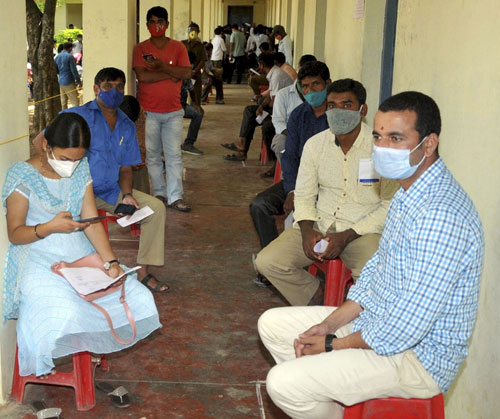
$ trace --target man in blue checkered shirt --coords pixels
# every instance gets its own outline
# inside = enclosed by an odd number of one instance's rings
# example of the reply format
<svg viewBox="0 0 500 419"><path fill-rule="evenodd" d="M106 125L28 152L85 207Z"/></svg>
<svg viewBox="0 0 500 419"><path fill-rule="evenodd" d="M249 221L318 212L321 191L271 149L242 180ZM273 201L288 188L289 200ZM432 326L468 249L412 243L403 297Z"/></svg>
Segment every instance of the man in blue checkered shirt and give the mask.
<svg viewBox="0 0 500 419"><path fill-rule="evenodd" d="M390 397L429 398L448 390L467 354L467 347L477 313L479 282L482 273L484 239L480 218L471 200L453 177L437 153L441 126L440 112L434 100L419 92L402 92L382 102L375 117L373 134L375 143L373 157L376 171L384 178L397 179L401 187L392 200L378 250L365 266L357 283L350 289L346 302L339 307L284 307L267 310L259 320L259 331L262 341L278 363L268 374L266 383L268 392L275 403L292 418L342 418L342 409L338 403L352 405L369 399Z"/></svg>

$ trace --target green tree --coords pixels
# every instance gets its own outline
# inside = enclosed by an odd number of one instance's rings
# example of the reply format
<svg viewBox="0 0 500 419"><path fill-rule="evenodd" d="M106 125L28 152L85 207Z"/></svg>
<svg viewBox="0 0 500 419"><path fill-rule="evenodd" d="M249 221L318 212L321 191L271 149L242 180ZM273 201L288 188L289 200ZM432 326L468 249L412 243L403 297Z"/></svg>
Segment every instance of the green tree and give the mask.
<svg viewBox="0 0 500 419"><path fill-rule="evenodd" d="M33 93L35 102L58 95L59 93L59 87L56 68L53 56L54 20L57 0L45 0L44 3L43 13L34 0L26 0L27 33L28 47L28 58L32 68L33 88ZM33 122L30 132L30 137L35 136L50 123L61 110L60 98L56 97L35 104L35 108Z"/></svg>

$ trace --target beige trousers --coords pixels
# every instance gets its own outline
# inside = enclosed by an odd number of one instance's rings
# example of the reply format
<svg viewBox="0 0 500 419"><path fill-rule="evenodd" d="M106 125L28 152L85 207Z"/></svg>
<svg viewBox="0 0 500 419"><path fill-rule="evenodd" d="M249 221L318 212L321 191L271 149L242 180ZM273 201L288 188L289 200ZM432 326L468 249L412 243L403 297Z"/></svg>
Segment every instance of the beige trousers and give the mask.
<svg viewBox="0 0 500 419"><path fill-rule="evenodd" d="M411 350L391 356L379 356L373 350L355 349L347 349L296 358L292 342L301 333L324 320L337 307L313 306L311 307L282 307L268 310L259 318L258 329L262 341L277 363L270 371L266 380L267 391L274 403L292 418L330 419L343 418L343 408L336 401L349 406L369 399L391 397L414 398L430 398L442 392ZM348 324L334 332L339 337L344 337L352 333L352 325Z"/></svg>
<svg viewBox="0 0 500 419"><path fill-rule="evenodd" d="M134 189L133 196L139 204L141 208L147 205L154 211L154 214L140 221L141 231L137 261L138 265L154 265L159 266L164 264L164 246L165 226L166 210L164 205L161 201L154 197ZM114 213L115 208L122 200L122 194L121 192L114 206L97 197L96 198L97 209L103 209L110 213Z"/></svg>
<svg viewBox="0 0 500 419"><path fill-rule="evenodd" d="M257 254L256 262L257 270L272 283L291 305L307 305L319 287L319 280L303 269L313 263L303 252L301 231L297 228L289 228ZM364 266L378 248L380 234L366 234L348 244L340 256L347 268L351 270L354 281L358 279Z"/></svg>
<svg viewBox="0 0 500 419"><path fill-rule="evenodd" d="M62 109L67 109L68 98L73 107L79 106L78 93L76 89L76 83L72 83L67 85L60 85L60 97Z"/></svg>

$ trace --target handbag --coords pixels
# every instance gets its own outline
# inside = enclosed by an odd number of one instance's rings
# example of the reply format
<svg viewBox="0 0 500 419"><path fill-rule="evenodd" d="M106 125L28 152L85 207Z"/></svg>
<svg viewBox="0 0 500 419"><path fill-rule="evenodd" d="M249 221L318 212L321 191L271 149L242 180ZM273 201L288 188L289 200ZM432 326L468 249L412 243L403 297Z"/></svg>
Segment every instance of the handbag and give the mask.
<svg viewBox="0 0 500 419"><path fill-rule="evenodd" d="M77 292L80 297L98 309L105 317L108 323L114 338L118 342L122 344L130 344L135 340L136 334L136 326L135 321L128 305L125 299L125 285L123 282L119 288L110 286L102 290L97 291L87 295L84 295ZM93 301L101 297L120 291L121 288L120 301L123 306L130 325L132 329L133 335L130 340L124 340L119 337L114 329L112 321L109 315L105 309ZM64 262L55 263L51 267L51 271L63 277L65 276L59 270L63 268L69 268L88 267L101 269L103 272L107 273L104 269L103 265L104 263L101 257L96 252L70 263Z"/></svg>

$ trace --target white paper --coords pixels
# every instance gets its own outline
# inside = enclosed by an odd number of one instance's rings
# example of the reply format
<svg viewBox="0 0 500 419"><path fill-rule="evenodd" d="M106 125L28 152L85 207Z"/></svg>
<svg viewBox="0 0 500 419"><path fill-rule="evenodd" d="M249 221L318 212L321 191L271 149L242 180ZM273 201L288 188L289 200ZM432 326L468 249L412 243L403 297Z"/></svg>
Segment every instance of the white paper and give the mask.
<svg viewBox="0 0 500 419"><path fill-rule="evenodd" d="M129 217L130 216L125 216L118 219L117 222L120 226L125 227L135 223L149 216L155 212L148 206L143 207L137 210Z"/></svg>
<svg viewBox="0 0 500 419"><path fill-rule="evenodd" d="M359 182L365 185L370 185L380 181L380 176L375 169L373 160L370 158L361 158L359 161L359 165L358 178Z"/></svg>
<svg viewBox="0 0 500 419"><path fill-rule="evenodd" d="M251 68L249 70L256 75L258 75L259 77L260 73L255 70Z"/></svg>
<svg viewBox="0 0 500 419"><path fill-rule="evenodd" d="M353 18L357 19L358 18L363 18L365 14L365 0L357 0L355 6L353 14Z"/></svg>
<svg viewBox="0 0 500 419"><path fill-rule="evenodd" d="M322 253L326 250L329 243L329 242L324 239L321 239L321 240L317 242L313 249L316 253Z"/></svg>
<svg viewBox="0 0 500 419"><path fill-rule="evenodd" d="M262 111L262 113L256 117L256 121L259 125L262 124L263 120L270 114L266 111Z"/></svg>
<svg viewBox="0 0 500 419"><path fill-rule="evenodd" d="M87 295L97 291L105 289L115 282L122 278L124 276L141 268L140 266L137 266L125 272L121 275L115 278L109 276L99 268L86 267L72 268L61 268L60 271L77 292L83 295Z"/></svg>
<svg viewBox="0 0 500 419"><path fill-rule="evenodd" d="M284 222L284 228L285 230L292 227L293 225L294 219L293 217L294 213L292 210L289 215L286 218Z"/></svg>

